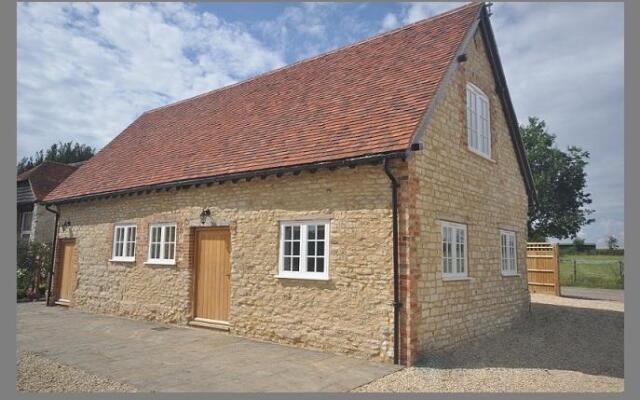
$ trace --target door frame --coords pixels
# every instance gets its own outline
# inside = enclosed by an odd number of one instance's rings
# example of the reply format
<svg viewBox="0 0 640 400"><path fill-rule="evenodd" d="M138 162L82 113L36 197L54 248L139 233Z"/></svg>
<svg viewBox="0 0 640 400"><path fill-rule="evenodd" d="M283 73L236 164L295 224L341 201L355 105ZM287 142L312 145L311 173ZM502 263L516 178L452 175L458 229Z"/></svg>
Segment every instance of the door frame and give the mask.
<svg viewBox="0 0 640 400"><path fill-rule="evenodd" d="M77 264L77 244L75 238L59 238L57 241L55 270L54 271L55 289L54 304L64 306L70 306L73 301L73 294L76 288ZM71 270L73 274L71 285L72 285L71 292L72 294L71 299L64 299L68 301L61 301L60 296L61 292L64 262L64 254L63 247L68 243L73 243L74 247L74 253L71 262L72 262L72 266Z"/></svg>
<svg viewBox="0 0 640 400"><path fill-rule="evenodd" d="M197 299L197 267L199 246L198 245L198 236L200 232L209 231L224 231L228 233L230 252L229 258L230 270L231 268L231 259L232 255L231 240L231 227L227 225L222 226L218 226L196 227L192 228L192 244L191 248L192 252L191 263L192 278L191 293L191 315L188 324L195 326L229 331L230 324L229 321L221 321L196 317ZM230 317L231 305L231 271L229 274L229 315Z"/></svg>

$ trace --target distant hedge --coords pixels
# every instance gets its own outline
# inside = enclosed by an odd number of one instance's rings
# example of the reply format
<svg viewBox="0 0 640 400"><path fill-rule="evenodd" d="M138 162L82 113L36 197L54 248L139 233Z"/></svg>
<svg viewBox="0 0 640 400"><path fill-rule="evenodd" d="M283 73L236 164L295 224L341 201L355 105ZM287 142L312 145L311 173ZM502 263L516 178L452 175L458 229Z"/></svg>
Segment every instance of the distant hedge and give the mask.
<svg viewBox="0 0 640 400"><path fill-rule="evenodd" d="M601 255L620 256L624 256L624 249L596 249L595 253L593 254L597 255Z"/></svg>
<svg viewBox="0 0 640 400"><path fill-rule="evenodd" d="M586 249L581 251L573 247L567 247L563 248L560 248L560 255L592 255L613 256L624 256L624 249Z"/></svg>

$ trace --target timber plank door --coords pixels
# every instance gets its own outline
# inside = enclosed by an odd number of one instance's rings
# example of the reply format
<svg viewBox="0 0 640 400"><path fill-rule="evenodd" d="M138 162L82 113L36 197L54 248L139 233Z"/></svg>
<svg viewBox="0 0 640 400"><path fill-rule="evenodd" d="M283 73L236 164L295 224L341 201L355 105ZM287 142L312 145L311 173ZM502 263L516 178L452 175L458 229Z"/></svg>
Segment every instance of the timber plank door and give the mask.
<svg viewBox="0 0 640 400"><path fill-rule="evenodd" d="M230 301L230 232L228 227L222 228L204 228L196 230L195 241L195 261L194 318L191 324L222 329L228 329Z"/></svg>
<svg viewBox="0 0 640 400"><path fill-rule="evenodd" d="M61 240L59 249L60 253L59 260L59 275L58 280L59 286L57 304L64 305L69 305L72 299L74 286L75 274L75 240Z"/></svg>

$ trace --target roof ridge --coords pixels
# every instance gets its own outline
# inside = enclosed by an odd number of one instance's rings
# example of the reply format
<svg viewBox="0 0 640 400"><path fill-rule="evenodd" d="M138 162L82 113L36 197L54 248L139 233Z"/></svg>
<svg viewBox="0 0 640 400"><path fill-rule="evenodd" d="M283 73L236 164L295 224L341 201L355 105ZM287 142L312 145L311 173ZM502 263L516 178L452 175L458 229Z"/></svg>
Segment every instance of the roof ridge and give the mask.
<svg viewBox="0 0 640 400"><path fill-rule="evenodd" d="M224 86L214 89L183 99L148 110L144 111L142 115L147 114L203 97L217 92L239 86L244 84L307 62L354 47L361 45L366 43L413 27L420 24L433 21L470 7L485 4L481 1L472 1L467 4L455 8L442 13L401 26L385 32L381 32L372 36L367 37L359 41L344 45L310 57L305 58L269 71L263 72L243 80Z"/></svg>

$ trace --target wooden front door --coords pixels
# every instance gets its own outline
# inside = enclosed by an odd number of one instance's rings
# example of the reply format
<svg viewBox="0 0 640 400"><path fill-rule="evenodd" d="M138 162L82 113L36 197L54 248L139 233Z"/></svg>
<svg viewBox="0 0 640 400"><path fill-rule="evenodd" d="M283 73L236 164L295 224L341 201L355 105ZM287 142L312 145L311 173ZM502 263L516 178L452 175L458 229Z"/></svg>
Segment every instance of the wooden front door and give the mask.
<svg viewBox="0 0 640 400"><path fill-rule="evenodd" d="M195 277L194 322L208 324L214 327L224 328L228 326L230 295L230 232L228 228L205 228L196 230L195 243Z"/></svg>
<svg viewBox="0 0 640 400"><path fill-rule="evenodd" d="M57 303L65 305L69 304L72 298L74 286L75 274L75 240L61 240L59 246L60 256L59 258L60 262L58 268L58 298Z"/></svg>

